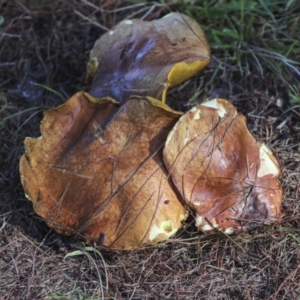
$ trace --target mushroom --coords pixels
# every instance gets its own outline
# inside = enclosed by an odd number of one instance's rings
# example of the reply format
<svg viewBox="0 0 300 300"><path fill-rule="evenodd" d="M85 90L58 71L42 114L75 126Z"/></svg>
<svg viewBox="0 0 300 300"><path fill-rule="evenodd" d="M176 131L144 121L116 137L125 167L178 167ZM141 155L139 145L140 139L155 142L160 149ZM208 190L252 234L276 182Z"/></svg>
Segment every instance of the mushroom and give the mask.
<svg viewBox="0 0 300 300"><path fill-rule="evenodd" d="M56 231L65 235L77 234L87 242L94 241L115 250L138 248L145 244L153 244L168 238L177 232L186 217L185 204L191 207L195 212L196 226L208 234L220 230L228 234L243 231L263 223L273 223L280 215L282 189L278 181L280 170L278 161L270 149L263 143L256 141L247 128L245 116L237 113L233 105L223 99L216 99L194 107L185 114L174 111L161 101L148 97L132 97L121 105L111 98L95 98L84 92L79 92L65 103L57 108L46 111L41 127L42 137L25 139L25 152L20 161L21 181L28 199L32 201L36 212ZM176 188L170 183L171 178ZM182 198L178 197L178 191Z"/></svg>
<svg viewBox="0 0 300 300"><path fill-rule="evenodd" d="M165 165L175 185L186 203L195 211L196 225L202 232L210 233L219 230L229 234L246 230L264 223L272 223L280 217L280 209L282 197L282 189L278 181L280 171L279 162L267 145L256 140L248 130L245 117L237 112L233 105L223 99L215 99L201 105L197 105L181 117L168 135L163 153Z"/></svg>
<svg viewBox="0 0 300 300"><path fill-rule="evenodd" d="M90 54L90 59L87 68L87 82L93 81L89 93L95 97L112 96L116 101L121 102L133 95L150 96L165 102L168 88L179 84L194 75L208 64L210 60L210 49L203 31L196 21L185 15L178 13L172 13L160 19L152 21L144 21L136 19L130 20L125 20L97 40Z"/></svg>
<svg viewBox="0 0 300 300"><path fill-rule="evenodd" d="M33 204L34 210L56 231L65 235L75 235L88 242L94 242L114 250L138 248L146 244L153 244L167 239L176 233L187 216L186 205L194 210L197 227L206 233L214 233L217 229L227 234L246 230L260 224L275 222L280 215L280 207L282 199L282 189L278 181L280 173L279 162L268 146L256 140L248 130L245 117L237 112L233 105L223 99L215 99L196 106L184 114L175 111L165 104L167 89L189 78L204 67L210 60L210 51L203 33L198 24L187 16L177 13L173 13L160 20L148 22L137 20L126 20L99 39L92 50L87 71L87 79L93 80L90 93L79 92L59 107L45 111L41 127L41 138L25 138L25 152L20 161L21 181L27 197Z"/></svg>
<svg viewBox="0 0 300 300"><path fill-rule="evenodd" d="M25 138L25 153L20 160L20 169L21 179L27 198L32 201L36 213L46 220L47 224L59 233L66 235L76 234L88 242L94 241L99 244L115 249L132 249L164 240L176 233L186 216L184 207L179 200L166 173L162 158L162 150L167 135L181 114L174 111L160 101L151 98L133 97L120 106L111 98L95 98L84 92L79 92L73 96L64 104L56 108L45 111L41 127L41 138Z"/></svg>

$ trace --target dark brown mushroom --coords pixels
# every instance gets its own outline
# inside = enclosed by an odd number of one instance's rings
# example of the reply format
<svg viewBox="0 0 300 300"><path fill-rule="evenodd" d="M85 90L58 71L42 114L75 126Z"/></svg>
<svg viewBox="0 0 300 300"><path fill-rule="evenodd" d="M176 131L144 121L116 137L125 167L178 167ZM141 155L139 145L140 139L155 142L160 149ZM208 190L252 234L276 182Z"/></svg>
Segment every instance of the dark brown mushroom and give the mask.
<svg viewBox="0 0 300 300"><path fill-rule="evenodd" d="M96 97L110 96L120 102L133 95L150 96L165 102L167 89L184 81L194 75L208 64L210 60L210 49L202 30L196 21L185 15L178 13L172 13L161 19L152 21L144 21L136 19L130 20L125 20L101 37L95 44L90 54L90 58L87 69L87 81L93 80L90 90L90 94Z"/></svg>

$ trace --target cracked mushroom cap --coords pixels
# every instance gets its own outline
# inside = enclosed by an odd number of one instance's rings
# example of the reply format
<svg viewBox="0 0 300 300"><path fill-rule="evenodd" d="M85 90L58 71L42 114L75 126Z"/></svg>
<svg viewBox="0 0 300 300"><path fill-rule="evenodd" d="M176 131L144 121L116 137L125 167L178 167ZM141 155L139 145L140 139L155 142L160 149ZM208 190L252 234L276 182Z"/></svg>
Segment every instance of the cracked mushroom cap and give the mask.
<svg viewBox="0 0 300 300"><path fill-rule="evenodd" d="M196 21L185 15L178 13L172 13L160 19L152 21L144 21L136 19L130 20L125 20L97 40L90 54L90 59L87 68L87 81L93 81L89 93L96 97L110 96L120 102L132 95L150 96L165 102L167 89L189 79L208 64L210 60L210 49L203 31Z"/></svg>
<svg viewBox="0 0 300 300"><path fill-rule="evenodd" d="M163 155L166 167L173 181L186 203L194 209L196 216L196 224L198 228L207 233L220 230L228 234L243 231L261 224L275 222L280 216L280 210L282 198L282 189L278 181L280 171L279 162L267 145L256 140L249 131L246 124L246 118L242 115L237 113L233 105L223 99L216 99L194 107L182 116L168 135Z"/></svg>
<svg viewBox="0 0 300 300"><path fill-rule="evenodd" d="M185 216L184 207L178 199L167 176L162 157L162 149L167 136L181 114L174 111L156 99L133 97L120 107L112 98L95 98L84 92L78 92L64 104L56 108L45 111L41 127L41 138L25 138L25 152L20 161L21 181L28 199L32 201L35 211L56 231L65 235L76 234L88 242L93 241L113 249L132 249L164 240L171 236L180 228Z"/></svg>

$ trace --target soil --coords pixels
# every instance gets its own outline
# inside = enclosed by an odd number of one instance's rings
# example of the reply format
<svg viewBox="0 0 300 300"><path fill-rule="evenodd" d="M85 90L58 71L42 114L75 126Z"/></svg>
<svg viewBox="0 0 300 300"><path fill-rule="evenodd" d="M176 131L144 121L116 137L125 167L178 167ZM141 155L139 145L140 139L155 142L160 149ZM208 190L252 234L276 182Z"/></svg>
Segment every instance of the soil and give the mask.
<svg viewBox="0 0 300 300"><path fill-rule="evenodd" d="M53 231L35 214L31 203L26 199L20 182L18 168L19 160L24 151L23 141L26 136L39 137L39 125L45 109L59 105L78 91L87 89L84 81L89 52L98 37L123 19L135 17L153 20L179 8L176 4L147 4L113 0L103 1L65 1L21 1L0 1L0 205L0 299L299 299L300 293L300 119L299 110L290 108L288 89L281 81L275 79L267 68L263 77L257 72L240 75L237 67L226 62L223 69L213 76L219 61L223 59L222 52L214 52L209 66L200 74L168 92L168 103L173 109L185 111L197 102L216 97L228 98L247 118L249 127L256 138L268 144L276 153L281 163L282 173L280 180L284 188L284 197L282 207L282 218L274 225L261 227L232 237L221 235L206 236L196 231L192 217L173 238L163 243L134 251L114 253L102 249L96 250L72 238L59 235ZM188 102L200 90L202 96Z"/></svg>

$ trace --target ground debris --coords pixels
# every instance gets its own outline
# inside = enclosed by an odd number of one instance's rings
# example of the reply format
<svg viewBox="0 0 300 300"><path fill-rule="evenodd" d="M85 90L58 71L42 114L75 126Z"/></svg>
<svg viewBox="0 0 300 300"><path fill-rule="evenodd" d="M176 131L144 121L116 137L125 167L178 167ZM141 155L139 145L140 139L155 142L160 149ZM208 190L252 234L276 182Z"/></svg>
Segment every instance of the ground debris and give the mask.
<svg viewBox="0 0 300 300"><path fill-rule="evenodd" d="M70 238L64 238L51 231L33 212L32 206L24 197L18 170L19 159L24 152L23 141L25 136L37 137L43 109L61 104L77 91L86 89L84 82L87 61L95 40L109 28L125 18L141 18L148 20L158 18L172 11L182 11L186 8L178 4L145 3L141 2L81 0L69 1L13 1L0 2L0 208L0 299L225 299L297 299L300 295L300 246L300 182L300 127L299 110L290 107L290 91L287 82L294 86L292 71L283 81L281 72L275 72L270 63L275 56L266 52L254 52L257 46L271 48L270 38L280 33L267 15L279 16L278 23L296 27L299 10L296 3L287 8L285 19L280 15L281 5L269 10L267 14L253 18L254 22L271 23L269 37L267 29L257 40L244 28L251 37L244 43L238 43L229 36L222 38L222 46L234 45L229 49L212 47L212 63L196 77L169 91L168 103L174 110L185 111L209 97L230 97L237 109L246 115L249 126L255 137L270 146L278 156L283 171L281 182L284 187L283 216L279 224L261 228L229 238L223 235L207 237L197 232L191 220L174 238L157 246L143 248L138 251L111 254L101 250L100 254ZM221 12L214 7L204 13L214 12L215 19L208 19L201 11L199 19L205 23L204 30L208 32L210 27L225 20L216 17ZM238 61L233 48L247 54L246 59ZM246 5L245 21L251 20L251 9ZM296 38L297 32L292 28L281 35L283 41L290 31ZM257 60L256 53L269 55L266 60ZM285 64L291 61L281 61L281 71L286 71ZM291 49L291 53L299 56L299 48ZM239 62L243 65L244 73L241 73ZM191 14L196 7L189 5ZM279 45L284 46L284 53L288 52L285 44ZM297 92L291 95L297 100ZM241 18L238 10L236 19ZM68 253L73 255L65 258Z"/></svg>

